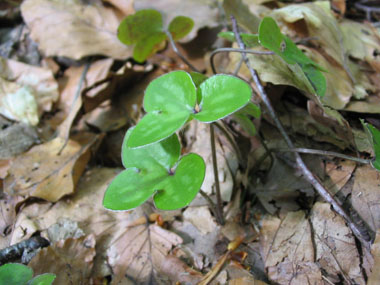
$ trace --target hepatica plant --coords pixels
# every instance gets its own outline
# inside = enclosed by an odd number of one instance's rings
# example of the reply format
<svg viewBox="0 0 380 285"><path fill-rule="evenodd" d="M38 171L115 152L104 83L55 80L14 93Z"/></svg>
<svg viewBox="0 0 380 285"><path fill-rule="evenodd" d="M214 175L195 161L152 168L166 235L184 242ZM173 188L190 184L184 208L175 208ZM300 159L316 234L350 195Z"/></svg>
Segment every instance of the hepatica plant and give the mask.
<svg viewBox="0 0 380 285"><path fill-rule="evenodd" d="M33 278L33 270L27 266L22 264L14 263L8 263L0 266L0 284L13 285L51 285L55 279L57 275L49 273L38 275Z"/></svg>
<svg viewBox="0 0 380 285"><path fill-rule="evenodd" d="M103 203L106 208L114 210L130 210L140 205L153 196L154 202L157 208L165 210L172 210L184 207L190 203L199 191L205 175L205 163L199 155L190 153L180 158L181 147L176 132L188 122L195 119L201 122L210 123L223 118L237 111L247 105L252 95L252 89L244 80L228 75L216 75L206 79L199 75L193 74L194 79L199 85L198 89L191 75L184 71L175 71L157 78L150 83L146 90L144 100L144 108L147 113L136 126L128 131L123 142L122 153L122 161L126 170L120 173L112 182L106 192Z"/></svg>

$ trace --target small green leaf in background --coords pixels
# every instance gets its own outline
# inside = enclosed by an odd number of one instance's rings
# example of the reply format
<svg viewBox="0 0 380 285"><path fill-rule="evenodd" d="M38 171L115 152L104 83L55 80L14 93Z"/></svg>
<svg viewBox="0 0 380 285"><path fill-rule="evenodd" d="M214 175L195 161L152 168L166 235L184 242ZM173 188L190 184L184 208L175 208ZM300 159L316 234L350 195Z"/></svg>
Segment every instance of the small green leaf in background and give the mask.
<svg viewBox="0 0 380 285"><path fill-rule="evenodd" d="M46 274L42 274L35 277L30 281L29 281L28 285L51 285L55 279L56 277L56 275L55 274L47 273Z"/></svg>
<svg viewBox="0 0 380 285"><path fill-rule="evenodd" d="M249 102L246 106L233 114L234 119L238 122L241 126L250 136L254 136L256 133L256 128L252 121L251 117L255 118L259 118L261 116L261 112L260 107L256 105L251 102Z"/></svg>
<svg viewBox="0 0 380 285"><path fill-rule="evenodd" d="M242 80L236 77L228 75L215 75L203 81L199 86L197 95L196 87L192 79L191 75L183 71L174 71L157 78L150 83L146 90L144 100L144 108L147 113L138 123L131 134L127 143L130 148L139 147L157 142L168 137L177 131L187 122L192 118L196 119L203 122L212 122L225 117L235 112L245 106L249 101L252 94L252 90L249 84ZM196 111L197 99L199 97L199 112Z"/></svg>
<svg viewBox="0 0 380 285"><path fill-rule="evenodd" d="M205 174L205 164L202 158L195 154L188 154L180 159L180 144L176 133L166 139L154 144L139 148L129 148L127 144L133 129L129 129L123 142L122 155L123 164L127 169L119 174L110 184L105 194L103 202L104 207L113 210L130 210L139 206L152 196L154 200L156 207L163 210L172 210L181 208L187 205L194 199L200 188L203 182Z"/></svg>
<svg viewBox="0 0 380 285"><path fill-rule="evenodd" d="M235 112L245 106L249 102L252 95L252 90L249 84L242 80L236 77L227 75L214 75L201 84L198 89L199 97L202 98L199 107L199 112L193 115L194 118L203 122L212 122L223 118Z"/></svg>
<svg viewBox="0 0 380 285"><path fill-rule="evenodd" d="M173 38L174 41L181 39L191 32L191 31L194 26L194 22L191 18L183 16L177 16L170 22L168 30L171 34Z"/></svg>
<svg viewBox="0 0 380 285"><path fill-rule="evenodd" d="M368 123L365 123L362 119L361 122L364 127L368 137L372 145L372 147L374 151L375 156L375 160L372 162L372 166L379 171L380 171L380 130L379 130L372 125Z"/></svg>
<svg viewBox="0 0 380 285"><path fill-rule="evenodd" d="M9 264L2 265L0 268L0 284L9 285L25 285L33 276L33 270L30 268L22 264L13 263L9 263Z"/></svg>
<svg viewBox="0 0 380 285"><path fill-rule="evenodd" d="M298 64L302 69L313 88L315 92L319 97L324 97L326 90L326 80L321 71L326 71L305 55L291 40L291 39L282 34L277 24L273 18L269 17L264 17L259 28L259 41L261 45L276 53L279 56L289 65Z"/></svg>
<svg viewBox="0 0 380 285"><path fill-rule="evenodd" d="M163 31L163 22L161 13L152 9L148 9L144 10L141 10L132 15L127 16L120 24L118 30L118 37L121 42L127 45L135 44L133 56L136 61L141 62L145 61L147 57L154 53L161 47L160 43L166 39L166 35Z"/></svg>
<svg viewBox="0 0 380 285"><path fill-rule="evenodd" d="M254 34L240 33L240 35L244 44L249 48L258 46L259 44L258 35L256 34ZM227 40L234 42L236 41L234 33L230 31L226 32L222 32L218 33L218 36Z"/></svg>

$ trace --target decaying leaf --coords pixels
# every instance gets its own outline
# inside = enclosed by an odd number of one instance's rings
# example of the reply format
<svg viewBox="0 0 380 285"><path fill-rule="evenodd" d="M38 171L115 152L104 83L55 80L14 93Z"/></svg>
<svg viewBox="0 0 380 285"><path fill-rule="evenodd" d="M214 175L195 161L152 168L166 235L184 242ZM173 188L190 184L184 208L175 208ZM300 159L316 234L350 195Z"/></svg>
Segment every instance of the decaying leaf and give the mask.
<svg viewBox="0 0 380 285"><path fill-rule="evenodd" d="M56 274L55 284L85 284L89 282L89 279L93 265L95 254L95 243L96 243L94 235L89 235L75 239L71 238L59 241L52 245L39 251L35 257L31 261L29 265L34 271L36 275L42 274L47 272Z"/></svg>
<svg viewBox="0 0 380 285"><path fill-rule="evenodd" d="M350 230L346 225L343 219L331 210L330 204L317 202L313 207L310 220L313 228L313 237L315 246L316 260L327 274L327 278L333 282L339 282L339 275L343 277L345 281L349 283L353 282L357 284L365 284L360 265L360 258L358 250L356 246L355 240Z"/></svg>
<svg viewBox="0 0 380 285"><path fill-rule="evenodd" d="M192 223L202 234L206 234L216 230L217 225L212 216L211 215L210 211L207 206L196 207L192 207L190 206L184 211L183 215L184 219Z"/></svg>
<svg viewBox="0 0 380 285"><path fill-rule="evenodd" d="M62 0L53 1L45 0L29 0L22 3L21 10L24 20L30 29L32 39L38 43L40 48L46 56L63 56L75 59L79 59L86 56L95 55L103 55L117 59L124 59L130 57L132 53L131 49L119 42L116 35L118 26L120 21L112 8L106 7L100 4L86 4L77 0L66 1Z"/></svg>
<svg viewBox="0 0 380 285"><path fill-rule="evenodd" d="M27 124L38 125L39 118L43 111L50 111L53 103L58 99L58 85L54 78L53 73L48 69L29 65L9 59L5 59L1 57L0 60L0 113L10 119L23 122Z"/></svg>
<svg viewBox="0 0 380 285"><path fill-rule="evenodd" d="M373 266L371 275L369 277L367 285L377 285L380 279L380 235L380 231L377 231L376 238L374 242L371 247L371 252L374 258L374 266Z"/></svg>
<svg viewBox="0 0 380 285"><path fill-rule="evenodd" d="M115 279L113 280L113 284L117 284L122 280L129 279L130 281L145 282L149 281L154 283L156 272L160 272L160 267L172 248L172 247L182 243L182 239L177 235L166 230L156 225L147 225L147 223L139 225L127 227L119 236L114 237L107 252L108 256L108 261L115 275Z"/></svg>
<svg viewBox="0 0 380 285"><path fill-rule="evenodd" d="M56 202L63 196L72 193L76 184L80 177L90 157L87 150L95 141L97 137L89 135L80 143L70 139L65 146L65 141L59 137L43 144L34 147L27 152L17 157L12 163L8 176L5 181L5 191L10 195L17 195L38 197L49 201Z"/></svg>
<svg viewBox="0 0 380 285"><path fill-rule="evenodd" d="M377 231L380 227L380 195L379 191L380 177L380 173L370 165L364 165L358 167L355 172L355 178L353 187L352 192L352 204L358 213L369 226L373 231Z"/></svg>
<svg viewBox="0 0 380 285"><path fill-rule="evenodd" d="M329 176L330 180L324 182L325 187L329 190L330 193L334 195L340 191L349 180L352 176L353 172L354 171L356 167L356 163L352 161L348 160L342 160L337 163L331 162L327 162L326 165L326 174Z"/></svg>
<svg viewBox="0 0 380 285"><path fill-rule="evenodd" d="M184 38L179 42L187 42L193 39L197 35L197 31L202 28L207 27L211 28L218 25L218 9L211 0L193 0L189 1L173 0L157 0L153 1L145 0L135 0L135 10L150 9L155 9L162 13L163 17L164 27L167 27L170 21L177 16L186 16L191 18L194 22L194 27L192 31Z"/></svg>

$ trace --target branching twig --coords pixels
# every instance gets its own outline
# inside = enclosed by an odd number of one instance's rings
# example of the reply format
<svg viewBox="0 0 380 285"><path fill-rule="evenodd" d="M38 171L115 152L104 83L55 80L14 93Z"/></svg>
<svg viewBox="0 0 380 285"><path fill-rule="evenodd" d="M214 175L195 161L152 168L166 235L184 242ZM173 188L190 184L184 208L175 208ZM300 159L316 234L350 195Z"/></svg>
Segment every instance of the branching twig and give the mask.
<svg viewBox="0 0 380 285"><path fill-rule="evenodd" d="M262 55L273 55L274 53L270 51L256 51L244 49L230 48L220 48L213 51L210 56L210 63L212 70L214 74L218 74L217 73L214 63L214 58L216 54L223 52L233 52L246 53Z"/></svg>
<svg viewBox="0 0 380 285"><path fill-rule="evenodd" d="M216 191L217 205L216 209L217 215L217 220L219 224L224 225L224 221L222 203L220 187L217 162L216 151L215 142L214 127L212 122L210 125L210 138L211 146L212 158L214 174L215 185Z"/></svg>
<svg viewBox="0 0 380 285"><path fill-rule="evenodd" d="M343 154L331 151L319 150L315 149L301 148L295 148L291 149L287 148L278 148L276 149L272 149L272 151L285 152L294 152L308 154L313 154L327 156L332 156L353 161L364 164L371 164L371 160L367 159L363 159Z"/></svg>
<svg viewBox="0 0 380 285"><path fill-rule="evenodd" d="M357 226L346 213L342 207L327 190L308 168L303 161L300 155L296 151L294 154L297 164L299 168L302 172L304 177L317 191L327 202L331 204L333 208L338 214L344 218L355 235L364 243L368 242L370 239L368 233L362 233ZM256 85L262 99L267 108L269 113L278 129L285 140L287 144L290 149L294 149L294 145L287 134L280 121L275 113L273 108L263 86L260 81L258 75L255 70L251 66L249 60L246 54L242 53L245 63ZM231 17L232 25L234 34L240 48L244 50L245 46L240 36L236 20L232 15Z"/></svg>
<svg viewBox="0 0 380 285"><path fill-rule="evenodd" d="M166 34L168 38L170 43L173 50L182 61L190 67L190 69L191 69L196 72L200 72L197 68L190 63L181 53L178 49L174 41L170 32L168 31L166 31Z"/></svg>

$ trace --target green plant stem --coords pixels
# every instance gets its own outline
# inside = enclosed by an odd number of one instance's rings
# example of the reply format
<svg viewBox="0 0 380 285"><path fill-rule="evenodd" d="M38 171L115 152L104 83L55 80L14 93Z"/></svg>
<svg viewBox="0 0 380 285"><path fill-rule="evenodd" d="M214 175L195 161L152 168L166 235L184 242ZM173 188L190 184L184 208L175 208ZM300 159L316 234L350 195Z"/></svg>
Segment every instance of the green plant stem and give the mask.
<svg viewBox="0 0 380 285"><path fill-rule="evenodd" d="M287 148L274 148L276 149L272 149L272 151L283 152L294 152L307 154L311 154L327 156L332 156L353 161L364 164L371 164L371 160L367 159L363 159L343 154L331 151L327 151L314 149L302 148L295 148L291 149Z"/></svg>
<svg viewBox="0 0 380 285"><path fill-rule="evenodd" d="M370 239L368 232L362 232L343 208L334 198L308 168L303 161L299 153L295 152L294 154L298 168L300 169L304 177L328 203L330 203L335 211L342 217L344 218L350 228L358 239L364 244L368 246ZM251 76L254 81L256 85L262 100L266 106L268 110L269 114L272 118L274 122L287 144L290 149L294 149L294 145L290 139L277 116L265 91L263 86L260 81L257 73L251 66L248 57L244 51L242 54L246 65L250 72ZM238 44L241 49L245 48L243 41L242 41L238 30L238 26L235 18L231 16L232 25L234 34Z"/></svg>
<svg viewBox="0 0 380 285"><path fill-rule="evenodd" d="M214 127L212 122L210 125L210 139L212 156L213 168L215 182L216 196L217 201L216 212L216 216L217 220L220 225L224 225L224 221L222 203L220 187L217 162L215 142Z"/></svg>
<svg viewBox="0 0 380 285"><path fill-rule="evenodd" d="M214 63L214 58L216 54L223 52L234 52L245 53L261 55L273 55L274 53L275 52L267 51L256 51L244 49L230 48L220 48L213 51L210 56L210 63L212 70L214 74L218 74L217 73Z"/></svg>
<svg viewBox="0 0 380 285"><path fill-rule="evenodd" d="M173 50L182 61L190 67L190 69L191 69L196 72L200 72L197 68L190 63L181 53L178 49L174 41L170 32L169 31L165 31L166 34L169 40L171 46Z"/></svg>

